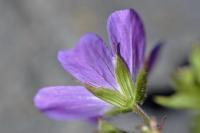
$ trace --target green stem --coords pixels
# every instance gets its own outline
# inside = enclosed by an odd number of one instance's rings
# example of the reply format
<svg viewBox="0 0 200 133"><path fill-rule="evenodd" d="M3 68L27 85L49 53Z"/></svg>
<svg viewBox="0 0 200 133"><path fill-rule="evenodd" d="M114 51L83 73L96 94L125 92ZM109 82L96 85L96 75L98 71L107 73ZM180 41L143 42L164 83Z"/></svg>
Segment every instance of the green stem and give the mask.
<svg viewBox="0 0 200 133"><path fill-rule="evenodd" d="M138 104L135 104L134 108L133 106L133 111L140 116L143 120L145 124L149 126L150 124L150 118L143 110Z"/></svg>

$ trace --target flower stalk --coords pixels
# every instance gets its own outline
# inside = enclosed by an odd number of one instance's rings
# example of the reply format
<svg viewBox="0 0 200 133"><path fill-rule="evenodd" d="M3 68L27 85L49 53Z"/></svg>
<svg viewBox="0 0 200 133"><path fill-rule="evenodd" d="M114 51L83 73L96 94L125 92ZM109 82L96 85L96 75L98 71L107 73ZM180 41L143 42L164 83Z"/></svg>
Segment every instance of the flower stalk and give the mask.
<svg viewBox="0 0 200 133"><path fill-rule="evenodd" d="M133 112L134 112L140 116L143 120L146 125L149 126L151 119L150 118L138 104L135 104L133 108Z"/></svg>

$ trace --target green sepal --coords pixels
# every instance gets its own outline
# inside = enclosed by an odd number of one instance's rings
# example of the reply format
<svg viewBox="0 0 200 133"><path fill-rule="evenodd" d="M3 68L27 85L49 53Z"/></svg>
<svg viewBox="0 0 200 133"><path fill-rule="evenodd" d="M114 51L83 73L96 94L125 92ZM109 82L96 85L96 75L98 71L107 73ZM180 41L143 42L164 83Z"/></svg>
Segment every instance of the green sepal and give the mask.
<svg viewBox="0 0 200 133"><path fill-rule="evenodd" d="M132 112L132 108L120 108L116 107L106 112L104 115L106 117L114 116L120 114L125 113Z"/></svg>
<svg viewBox="0 0 200 133"><path fill-rule="evenodd" d="M145 66L141 68L136 78L135 86L134 89L135 87L134 94L134 99L135 103L142 104L144 100L146 93L147 76L148 75L147 72L146 66L144 65Z"/></svg>
<svg viewBox="0 0 200 133"><path fill-rule="evenodd" d="M99 123L98 127L99 125L99 133L128 133L126 132L121 130L113 126L107 122L103 120L100 120Z"/></svg>
<svg viewBox="0 0 200 133"><path fill-rule="evenodd" d="M115 72L115 76L116 80L120 87L120 90L123 95L129 99L130 99L134 100L133 99L134 93L133 95L134 86L133 81L131 75L127 66L124 62L122 58L117 54L116 53Z"/></svg>
<svg viewBox="0 0 200 133"><path fill-rule="evenodd" d="M86 86L86 87L92 94L101 99L115 106L122 108L126 108L127 106L127 99L122 95L118 92L117 91L105 88L97 88L90 86Z"/></svg>

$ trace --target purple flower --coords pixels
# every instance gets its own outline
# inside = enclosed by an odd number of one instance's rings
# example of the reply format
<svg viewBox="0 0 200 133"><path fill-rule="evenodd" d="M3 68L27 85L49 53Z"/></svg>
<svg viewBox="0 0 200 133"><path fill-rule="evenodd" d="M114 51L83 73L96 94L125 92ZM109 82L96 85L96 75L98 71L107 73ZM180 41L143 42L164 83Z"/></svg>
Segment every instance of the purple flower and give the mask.
<svg viewBox="0 0 200 133"><path fill-rule="evenodd" d="M81 82L90 86L98 88L101 87L108 88L112 90L119 91L119 85L116 83L114 71L114 66L113 59L117 51L116 49L119 48L119 54L126 64L131 75L133 82L135 82L138 73L144 62L145 38L145 34L143 25L141 20L137 13L132 9L126 9L113 12L108 18L107 27L109 38L111 48L107 48L105 44L101 38L97 35L93 33L88 33L82 36L79 41L76 45L76 47L69 50L61 51L58 52L58 59L66 71L68 72ZM88 91L85 87L79 86L52 86L40 89L34 99L35 106L43 113L52 118L57 119L65 120L84 119L94 119L101 116L113 106L98 98ZM154 59L158 50L156 48L153 55Z"/></svg>

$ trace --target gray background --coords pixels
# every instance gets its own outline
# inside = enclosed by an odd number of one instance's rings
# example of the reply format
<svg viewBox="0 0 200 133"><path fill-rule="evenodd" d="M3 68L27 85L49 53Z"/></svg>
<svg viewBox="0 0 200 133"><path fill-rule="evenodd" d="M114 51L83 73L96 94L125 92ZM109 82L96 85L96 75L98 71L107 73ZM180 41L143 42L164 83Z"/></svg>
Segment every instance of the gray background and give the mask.
<svg viewBox="0 0 200 133"><path fill-rule="evenodd" d="M76 84L76 82L72 77L65 73L56 59L56 54L58 50L72 47L74 43L78 40L80 36L86 32L95 32L102 36L107 42L106 23L108 15L114 10L126 8L133 8L138 11L145 23L147 34L147 52L159 40L165 40L166 44L160 56L159 61L152 74L149 81L149 85L155 87L148 91L157 90L154 88L168 88L164 86L169 84L170 75L174 71L176 66L181 63L188 53L192 43L200 40L200 7L200 0L0 0L0 133L86 133L94 131L94 127L83 122L57 122L49 119L39 113L33 106L32 99L35 94L40 87L52 85L67 85ZM164 129L164 133L184 133L188 132L186 124L191 113L187 111L181 112L175 111L170 112L154 111L148 109L150 114L161 116L166 112L168 116ZM125 129L129 130L135 127L138 123L138 117L132 114L128 114L114 119L113 123Z"/></svg>

